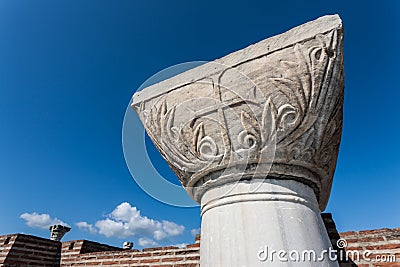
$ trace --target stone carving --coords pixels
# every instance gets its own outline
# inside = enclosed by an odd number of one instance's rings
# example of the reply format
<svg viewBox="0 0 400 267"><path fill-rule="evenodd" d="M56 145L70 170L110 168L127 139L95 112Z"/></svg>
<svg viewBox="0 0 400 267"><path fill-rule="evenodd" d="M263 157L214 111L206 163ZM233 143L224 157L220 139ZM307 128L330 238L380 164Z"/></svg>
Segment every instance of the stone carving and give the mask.
<svg viewBox="0 0 400 267"><path fill-rule="evenodd" d="M71 229L72 228L62 225L53 225L49 227L50 233L50 240L56 241L60 241L66 233L70 231Z"/></svg>
<svg viewBox="0 0 400 267"><path fill-rule="evenodd" d="M124 241L126 242L123 242L123 249L126 250L132 250L133 246L133 242L128 241Z"/></svg>
<svg viewBox="0 0 400 267"><path fill-rule="evenodd" d="M326 26L324 30L312 28L312 23L306 24L279 36L268 39L218 60L211 62L165 81L147 88L135 94L132 106L137 112L145 125L147 132L160 152L167 161L191 196L198 202L206 189L219 184L246 179L263 179L267 177L298 180L312 187L323 211L328 199L334 173L341 135L344 76L343 71L343 32L340 20L337 16L324 17ZM293 39L293 33L298 34Z"/></svg>

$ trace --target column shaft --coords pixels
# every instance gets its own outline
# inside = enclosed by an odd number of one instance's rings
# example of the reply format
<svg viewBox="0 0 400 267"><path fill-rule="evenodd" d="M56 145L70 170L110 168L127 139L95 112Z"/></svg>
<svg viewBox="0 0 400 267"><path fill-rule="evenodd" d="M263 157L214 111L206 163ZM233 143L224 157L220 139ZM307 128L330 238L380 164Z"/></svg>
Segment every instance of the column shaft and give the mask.
<svg viewBox="0 0 400 267"><path fill-rule="evenodd" d="M268 179L264 180L242 181L234 185L226 185L214 188L205 193L201 201L202 209L201 244L201 266L288 266L338 266L337 262L329 259L329 248L331 244L319 212L318 203L312 189L306 185L292 180L281 180Z"/></svg>

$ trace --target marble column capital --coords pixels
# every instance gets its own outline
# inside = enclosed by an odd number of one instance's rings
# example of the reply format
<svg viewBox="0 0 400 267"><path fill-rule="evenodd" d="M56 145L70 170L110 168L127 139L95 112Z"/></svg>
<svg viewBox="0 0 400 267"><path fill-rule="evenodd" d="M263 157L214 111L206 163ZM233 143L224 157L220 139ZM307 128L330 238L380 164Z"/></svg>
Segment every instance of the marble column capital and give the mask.
<svg viewBox="0 0 400 267"><path fill-rule="evenodd" d="M132 107L137 112L153 142L175 173L191 197L200 203L202 197L206 191L216 186L246 180L274 179L293 180L306 184L313 189L321 210L325 209L330 193L341 138L344 79L343 56L343 31L341 19L336 15L323 17L257 43L219 59L202 65L144 89L134 94Z"/></svg>

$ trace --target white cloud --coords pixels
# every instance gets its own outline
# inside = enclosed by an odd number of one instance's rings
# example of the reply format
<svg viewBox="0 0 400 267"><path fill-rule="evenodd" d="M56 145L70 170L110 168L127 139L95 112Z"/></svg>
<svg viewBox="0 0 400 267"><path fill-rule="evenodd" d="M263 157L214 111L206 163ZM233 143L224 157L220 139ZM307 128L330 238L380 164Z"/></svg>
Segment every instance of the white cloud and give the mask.
<svg viewBox="0 0 400 267"><path fill-rule="evenodd" d="M162 226L165 233L170 236L176 236L181 234L184 230L185 229L183 225L177 225L176 223L164 220L162 222Z"/></svg>
<svg viewBox="0 0 400 267"><path fill-rule="evenodd" d="M97 233L97 230L93 225L83 221L81 222L79 222L75 224L79 229L90 232L91 233Z"/></svg>
<svg viewBox="0 0 400 267"><path fill-rule="evenodd" d="M164 220L160 221L152 219L142 215L140 211L135 207L126 202L119 205L108 215L106 219L97 221L92 228L97 232L107 237L115 237L124 238L136 236L146 238L142 240L143 244L150 240L154 239L158 241L170 237L182 234L185 229L184 225L179 225L173 222ZM88 223L87 225L81 224L82 229L89 229Z"/></svg>
<svg viewBox="0 0 400 267"><path fill-rule="evenodd" d="M190 231L193 236L197 236L195 235L200 234L200 228L197 228L193 229Z"/></svg>
<svg viewBox="0 0 400 267"><path fill-rule="evenodd" d="M128 228L129 227L125 227L123 222L121 222L115 221L111 219L107 219L105 220L101 220L96 222L95 225L98 230L99 233L105 235L106 237L110 237L115 236L122 238L131 236L130 232Z"/></svg>
<svg viewBox="0 0 400 267"><path fill-rule="evenodd" d="M144 238L139 238L138 243L140 246L145 247L154 247L159 246L159 244L153 240L152 239Z"/></svg>
<svg viewBox="0 0 400 267"><path fill-rule="evenodd" d="M48 214L39 214L35 212L31 213L24 213L20 215L20 218L25 220L27 225L30 227L34 228L38 228L47 229L52 225L56 225L57 224L66 226L70 226L68 224L56 218L50 218L52 217Z"/></svg>

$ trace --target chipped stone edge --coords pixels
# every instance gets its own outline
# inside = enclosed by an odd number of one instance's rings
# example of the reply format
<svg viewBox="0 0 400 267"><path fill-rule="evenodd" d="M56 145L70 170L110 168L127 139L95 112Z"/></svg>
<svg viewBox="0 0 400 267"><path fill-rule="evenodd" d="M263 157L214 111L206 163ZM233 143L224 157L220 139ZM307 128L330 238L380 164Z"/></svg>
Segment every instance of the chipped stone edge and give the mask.
<svg viewBox="0 0 400 267"><path fill-rule="evenodd" d="M250 60L273 53L284 48L289 47L295 44L312 38L318 34L323 34L333 30L342 28L342 21L337 13L334 15L327 15L293 28L281 34L273 36L251 45L245 48L229 54L212 62L210 62L184 72L168 79L147 87L140 91L135 93L132 99L132 107L149 100L184 86L203 79L212 75L221 69L216 67L215 63L223 64L230 67L234 67Z"/></svg>

